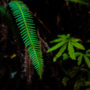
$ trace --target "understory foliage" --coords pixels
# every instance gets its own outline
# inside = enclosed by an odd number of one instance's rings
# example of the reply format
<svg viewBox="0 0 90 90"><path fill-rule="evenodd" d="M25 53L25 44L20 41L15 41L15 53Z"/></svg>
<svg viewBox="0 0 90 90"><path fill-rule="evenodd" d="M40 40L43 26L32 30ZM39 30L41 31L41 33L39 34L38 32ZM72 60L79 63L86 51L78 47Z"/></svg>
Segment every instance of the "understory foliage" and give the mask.
<svg viewBox="0 0 90 90"><path fill-rule="evenodd" d="M67 50L68 51L68 55L69 55L71 59L75 60L76 58L75 53L75 49L74 48L81 50L85 50L85 47L80 43L79 43L81 40L77 38L70 37L70 34L66 34L68 35L58 35L58 38L54 40L53 40L49 43L57 43L57 44L49 49L48 50L47 52L51 52L59 48L61 49L59 51L53 59L53 61L57 61L55 60L57 59L61 56L62 56L65 51Z"/></svg>
<svg viewBox="0 0 90 90"><path fill-rule="evenodd" d="M90 3L86 0L63 0L64 2L57 0L50 0L52 1L46 0L40 0L40 2L42 1L46 6L47 4L47 8L42 5L41 4L41 8L37 7L40 5L34 6L38 3L35 4L36 1L39 2L36 0L11 0L5 8L3 5L0 5L0 18L2 23L6 22L5 23L5 25L8 26L8 30L6 28L6 31L12 31L13 31L14 35L10 32L10 38L12 37L14 38L15 41L9 41L12 39L10 39L7 41L14 42L13 46L16 44L21 47L19 49L17 48L16 51L18 52L12 51L15 53L7 54L3 54L4 56L0 53L1 57L0 60L3 56L4 57L3 61L7 62L8 61L8 57L10 62L14 61L16 63L13 63L10 67L9 62L8 66L10 69L10 71L8 70L10 74L10 79L11 81L15 79L17 80L17 84L15 90L17 90L17 88L21 83L21 87L23 88L22 84L24 80L29 81L30 89L31 90L43 89L48 90L60 90L58 89L65 90L67 89L72 90L90 90L90 46L90 40L88 34L89 36L90 29L88 29L89 24L87 24L87 15L88 15L86 10L90 5ZM42 56L42 52L43 51L45 62L45 70L42 81L40 81L37 77L37 75L32 71L34 70L32 66L32 63L36 71L40 78L42 78L44 64ZM38 35L40 40L40 44L39 41L37 35L33 17L31 13L34 11L33 15L35 15L35 19L38 27L38 31L40 29L41 37L38 32ZM10 86L10 90L14 89L11 89L12 83L10 82L9 84L5 84L6 88L2 88L6 90L8 85ZM32 6L32 12L29 9L22 1L24 1L31 8ZM18 61L22 59L19 64L20 67L18 68L16 60ZM8 48L7 51L9 51L15 47L11 47L9 46L10 44L9 43L7 48L10 47L10 50ZM17 38L19 37L19 34L14 31L19 30L21 37L21 38ZM21 42L18 43L23 44L24 41L25 48L23 45L21 45L17 44L17 40ZM6 47L1 44L6 41L2 40L3 42L0 41L1 46ZM0 69L0 81L1 79L1 74L2 72L0 67ZM56 40L53 36L54 35L58 35L57 36ZM58 3L56 2L62 2L62 6ZM12 70L12 67L16 67L15 68L15 70ZM21 39L22 38L23 42L17 39ZM41 50L41 49L40 45L42 45L42 51ZM4 30L2 33L5 34ZM35 5L32 4L33 1ZM88 11L89 15L90 11ZM14 36L18 36L18 37L14 37ZM50 48L48 44L50 44ZM17 55L18 53L19 51L19 55ZM26 2L31 2L29 3ZM21 48L21 53L20 51ZM3 64L2 65L4 68ZM32 76L33 73L33 78ZM33 85L32 83L33 80Z"/></svg>
<svg viewBox="0 0 90 90"><path fill-rule="evenodd" d="M53 60L55 63L58 58L60 61L60 65L61 65L63 70L65 74L66 75L62 78L62 82L63 86L67 88L70 84L71 85L73 86L73 90L82 90L83 88L87 88L84 90L90 90L90 70L87 70L90 69L90 49L88 49L86 50L84 46L80 43L84 41L80 40L82 39L70 37L70 34L65 35L65 34L61 35L58 35L58 38L55 39L50 42L51 44L53 43L55 44L56 42L56 45L52 46L50 49L49 48L47 52L51 52L55 50L57 50L58 52L54 58L53 59ZM70 69L65 69L63 66L63 64L64 63L67 61L67 63L69 59L76 61L77 61L77 65L79 66L72 66L72 69L68 68ZM90 6L90 3L84 0L66 0L68 3L68 1L81 4L82 5ZM88 68L89 69L85 68L86 66L86 64ZM62 64L62 61L60 60L63 60L63 63ZM87 42L89 43L89 39ZM73 81L74 83L71 82ZM58 50L59 48L59 51Z"/></svg>
<svg viewBox="0 0 90 90"><path fill-rule="evenodd" d="M53 60L55 63L58 58L61 58L62 55L63 58L61 59L65 60L69 58L69 57L73 60L78 60L78 64L79 66L82 62L83 58L83 56L88 67L89 69L90 67L90 49L86 50L86 53L85 54L81 52L77 52L74 50L80 51L78 50L83 50L84 52L85 48L80 42L81 40L77 38L70 37L70 34L64 35L65 34L61 35L58 35L58 38L54 40L53 40L49 43L57 43L57 44L53 46L49 49L48 50L47 52L51 52L58 49L60 50L58 52L53 59ZM76 58L77 57L79 58Z"/></svg>
<svg viewBox="0 0 90 90"><path fill-rule="evenodd" d="M79 67L75 66L71 69L65 70L65 75L62 79L62 84L65 85L63 86L67 88L69 84L70 86L70 83L73 87L73 89L71 90L83 90L81 89L86 90L90 90L90 71L89 70L84 68L85 67ZM84 75L84 74L88 76L87 77L85 76ZM73 80L74 83L72 83ZM86 89L82 89L85 88L86 87Z"/></svg>
<svg viewBox="0 0 90 90"><path fill-rule="evenodd" d="M57 43L57 44L53 46L49 49L48 49L47 53L48 51L48 53L58 49L60 50L58 52L53 59L54 62L56 62L56 60L62 56L62 59L65 60L69 58L71 58L73 60L78 60L78 64L79 66L82 62L83 58L83 56L88 67L89 69L90 67L90 54L88 53L86 53L90 51L90 49L88 49L85 54L81 52L85 51L85 47L80 43L81 40L77 38L70 37L70 34L65 35L65 34L62 35L58 35L58 38L54 40L53 40L49 43ZM68 1L71 2L78 3L82 5L90 6L90 3L86 1L82 0L66 0L68 3ZM80 52L75 52L80 50L84 50ZM77 57L79 58L76 58Z"/></svg>

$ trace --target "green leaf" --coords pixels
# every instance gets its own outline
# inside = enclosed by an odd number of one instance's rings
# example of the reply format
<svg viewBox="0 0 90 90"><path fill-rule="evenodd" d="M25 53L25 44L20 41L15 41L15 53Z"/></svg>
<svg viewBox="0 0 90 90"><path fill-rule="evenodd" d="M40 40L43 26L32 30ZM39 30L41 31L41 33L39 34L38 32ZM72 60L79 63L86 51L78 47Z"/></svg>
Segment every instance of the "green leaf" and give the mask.
<svg viewBox="0 0 90 90"><path fill-rule="evenodd" d="M80 65L82 61L83 55L80 55L77 60L78 60L78 65Z"/></svg>
<svg viewBox="0 0 90 90"><path fill-rule="evenodd" d="M68 45L68 52L71 59L75 60L76 59L75 54L74 48L71 42L69 40Z"/></svg>
<svg viewBox="0 0 90 90"><path fill-rule="evenodd" d="M54 43L59 42L64 40L65 39L59 38L51 41L50 42L50 43Z"/></svg>
<svg viewBox="0 0 90 90"><path fill-rule="evenodd" d="M73 42L77 42L82 41L78 38L71 38L72 43Z"/></svg>
<svg viewBox="0 0 90 90"><path fill-rule="evenodd" d="M67 60L69 58L66 52L65 54L64 52L63 56L63 60Z"/></svg>
<svg viewBox="0 0 90 90"><path fill-rule="evenodd" d="M65 44L66 42L67 41L63 41L59 43L47 50L49 51L46 52L51 52L59 48Z"/></svg>
<svg viewBox="0 0 90 90"><path fill-rule="evenodd" d="M81 55L83 53L79 52L75 52L75 55L76 57Z"/></svg>
<svg viewBox="0 0 90 90"><path fill-rule="evenodd" d="M86 90L90 90L90 88L86 88Z"/></svg>
<svg viewBox="0 0 90 90"><path fill-rule="evenodd" d="M86 52L86 53L90 53L90 49L89 48Z"/></svg>
<svg viewBox="0 0 90 90"><path fill-rule="evenodd" d="M69 80L69 78L68 77L64 77L62 80L62 84L65 86L67 86L67 84Z"/></svg>
<svg viewBox="0 0 90 90"><path fill-rule="evenodd" d="M72 42L72 45L77 48L83 50L85 50L85 47L81 44L76 42Z"/></svg>
<svg viewBox="0 0 90 90"><path fill-rule="evenodd" d="M90 57L90 54L86 54L87 57Z"/></svg>
<svg viewBox="0 0 90 90"><path fill-rule="evenodd" d="M62 47L61 48L54 58L53 59L54 62L56 62L57 58L58 58L63 54L66 49L67 44L66 44Z"/></svg>
<svg viewBox="0 0 90 90"><path fill-rule="evenodd" d="M70 38L70 34L67 34L66 37L69 38Z"/></svg>
<svg viewBox="0 0 90 90"><path fill-rule="evenodd" d="M70 37L70 34L66 34L68 35L58 35L59 38L58 38L54 40L50 41L50 43L54 43L62 41L64 41Z"/></svg>
<svg viewBox="0 0 90 90"><path fill-rule="evenodd" d="M90 86L90 81L86 81L85 84L85 86ZM89 90L90 90L90 89L89 88Z"/></svg>
<svg viewBox="0 0 90 90"><path fill-rule="evenodd" d="M70 37L70 34L64 35L66 34L61 34L63 35L58 35L59 38L65 39Z"/></svg>
<svg viewBox="0 0 90 90"><path fill-rule="evenodd" d="M64 38L66 38L66 35L64 34L60 35L57 35L57 37Z"/></svg>
<svg viewBox="0 0 90 90"><path fill-rule="evenodd" d="M89 69L90 67L90 59L85 55L84 54L85 61L88 66Z"/></svg>

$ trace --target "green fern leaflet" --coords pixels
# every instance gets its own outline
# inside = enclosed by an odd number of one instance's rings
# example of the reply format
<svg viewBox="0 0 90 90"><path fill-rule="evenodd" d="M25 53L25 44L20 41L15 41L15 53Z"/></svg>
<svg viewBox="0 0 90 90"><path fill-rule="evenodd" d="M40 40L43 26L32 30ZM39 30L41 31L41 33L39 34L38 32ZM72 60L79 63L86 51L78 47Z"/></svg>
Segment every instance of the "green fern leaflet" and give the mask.
<svg viewBox="0 0 90 90"><path fill-rule="evenodd" d="M16 20L18 28L19 28L21 35L22 38L25 44L25 47L27 47L27 50L29 54L30 58L31 59L34 66L37 72L41 79L42 76L43 68L43 63L42 54L40 50L40 46L37 35L36 34L35 26L33 22L33 18L31 14L31 13L28 8L23 2L19 1L11 1L9 4L9 6L11 9Z"/></svg>

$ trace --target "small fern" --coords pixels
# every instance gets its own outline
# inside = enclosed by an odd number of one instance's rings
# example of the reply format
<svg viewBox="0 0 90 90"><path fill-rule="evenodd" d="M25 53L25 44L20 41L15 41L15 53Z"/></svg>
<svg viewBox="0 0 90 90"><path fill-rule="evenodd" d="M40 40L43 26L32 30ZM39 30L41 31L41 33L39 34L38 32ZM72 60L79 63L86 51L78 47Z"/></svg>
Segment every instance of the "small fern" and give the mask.
<svg viewBox="0 0 90 90"><path fill-rule="evenodd" d="M84 59L89 69L90 67L90 49L88 49L88 51L87 49L85 53L80 52L76 52L75 55L76 56L78 61L78 65L81 65L83 59Z"/></svg>
<svg viewBox="0 0 90 90"><path fill-rule="evenodd" d="M54 40L53 40L49 43L57 43L57 44L49 49L48 50L47 52L51 52L59 48L61 49L59 51L53 59L54 62L56 62L56 61L59 57L63 56L63 54L66 50L67 48L68 52L68 53L71 59L75 60L76 58L75 54L75 50L74 47L80 50L85 50L85 49L83 45L78 42L82 40L79 39L70 37L70 34L66 34L68 35L58 35L58 38Z"/></svg>
<svg viewBox="0 0 90 90"><path fill-rule="evenodd" d="M31 13L28 8L23 2L19 1L11 1L9 4L9 6L11 9L17 23L17 25L20 31L21 35L22 38L25 44L25 47L27 47L27 50L32 61L35 68L37 72L41 79L42 76L43 68L43 62L42 55L40 50L40 46L37 35L36 36L35 24L33 22L33 18L31 14Z"/></svg>

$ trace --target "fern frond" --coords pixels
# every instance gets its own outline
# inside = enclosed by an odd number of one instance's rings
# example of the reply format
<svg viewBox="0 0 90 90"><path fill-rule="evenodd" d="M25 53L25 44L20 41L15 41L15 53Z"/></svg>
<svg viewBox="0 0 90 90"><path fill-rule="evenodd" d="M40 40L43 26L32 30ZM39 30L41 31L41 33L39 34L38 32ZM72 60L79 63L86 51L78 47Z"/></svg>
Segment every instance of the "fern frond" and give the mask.
<svg viewBox="0 0 90 90"><path fill-rule="evenodd" d="M36 34L35 26L33 22L33 18L31 14L31 13L28 8L23 2L19 1L11 1L9 4L9 6L11 9L16 20L18 28L19 28L21 35L22 38L25 44L25 47L27 47L27 50L29 54L29 58L30 57L35 68L37 72L41 79L42 76L43 68L43 62L42 55L40 50L40 46L37 35Z"/></svg>

